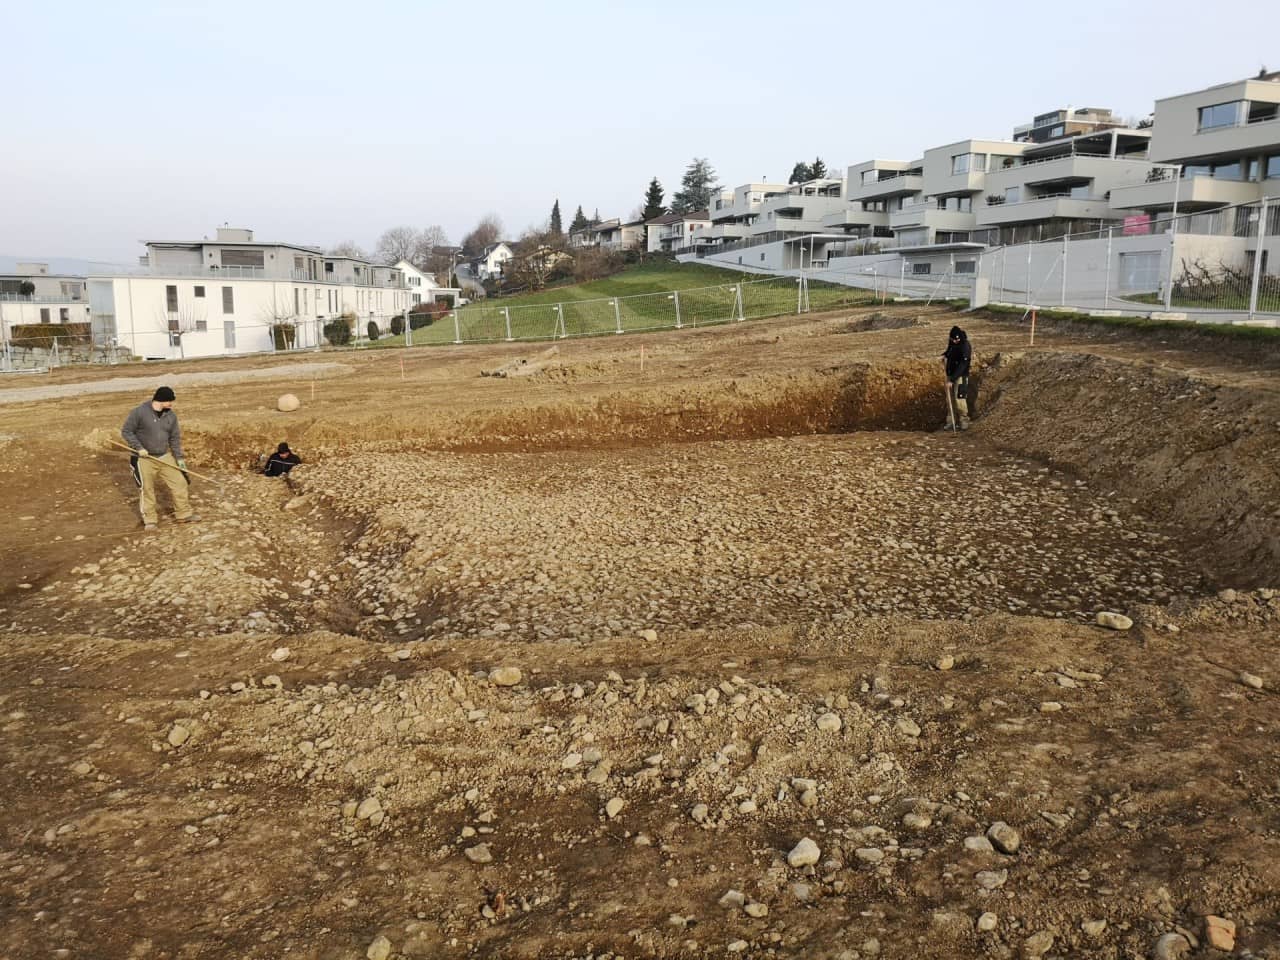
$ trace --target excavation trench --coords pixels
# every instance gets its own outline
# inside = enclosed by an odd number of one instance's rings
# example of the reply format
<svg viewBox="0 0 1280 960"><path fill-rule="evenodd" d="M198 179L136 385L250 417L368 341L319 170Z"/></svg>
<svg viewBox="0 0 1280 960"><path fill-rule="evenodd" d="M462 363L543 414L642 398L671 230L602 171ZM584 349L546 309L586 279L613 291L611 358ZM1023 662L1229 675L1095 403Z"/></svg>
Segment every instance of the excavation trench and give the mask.
<svg viewBox="0 0 1280 960"><path fill-rule="evenodd" d="M945 416L938 366L927 360L618 390L593 383L573 402L539 396L532 382L510 386L519 401L460 413L436 409L373 415L358 409L299 422L287 436L307 461L286 483L268 484L244 470L251 452L268 448L280 437L248 422L216 433L194 431L187 444L193 458L234 468L256 510L277 511L287 536L244 540L271 553L244 573L267 583L252 599L267 616L229 626L296 632L322 627L377 639L454 639L467 636L585 640L659 628L710 628L899 616L956 620L999 611L1088 621L1098 610L1170 603L1224 586L1272 586L1278 568L1276 464L1267 433L1280 418L1271 395L1208 389L1194 380L1093 357L1033 354L997 357L974 378L983 402L973 429L963 436L935 435Z"/></svg>
<svg viewBox="0 0 1280 960"><path fill-rule="evenodd" d="M694 628L898 615L952 619L1000 610L1086 620L1099 609L1168 602L1227 585L1266 585L1276 567L1275 488L1265 462L1266 396L1225 397L1185 379L1087 356L998 356L975 376L975 391L990 401L965 437L930 436L944 418L937 366L929 360L675 386L660 392L615 391L572 403L533 403L458 417L391 418L379 429L361 425L367 440L353 453L343 424L312 424L306 438L316 464L297 479L306 502L363 529L340 547L361 633L413 638L493 634L532 639L587 639L657 626ZM1214 483L1206 489L1196 483L1212 458ZM1225 445L1257 454L1221 457ZM242 441L221 436L229 451Z"/></svg>

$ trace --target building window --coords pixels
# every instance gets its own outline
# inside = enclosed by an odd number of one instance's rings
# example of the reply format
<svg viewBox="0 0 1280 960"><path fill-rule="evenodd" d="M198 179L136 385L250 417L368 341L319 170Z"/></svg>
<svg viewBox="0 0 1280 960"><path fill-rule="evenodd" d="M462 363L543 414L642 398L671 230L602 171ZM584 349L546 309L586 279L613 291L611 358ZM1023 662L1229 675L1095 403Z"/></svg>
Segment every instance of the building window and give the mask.
<svg viewBox="0 0 1280 960"><path fill-rule="evenodd" d="M1021 186L1006 187L1004 198L1004 202L1009 203L1017 203L1021 202Z"/></svg>
<svg viewBox="0 0 1280 960"><path fill-rule="evenodd" d="M1242 100L1225 103L1199 108L1199 131L1235 126L1238 124L1241 113Z"/></svg>
<svg viewBox="0 0 1280 960"><path fill-rule="evenodd" d="M222 305L224 314L230 314L234 313L234 303L233 288L225 285L222 289Z"/></svg>
<svg viewBox="0 0 1280 960"><path fill-rule="evenodd" d="M48 324L51 322L50 317L50 308L40 308L40 318L42 324Z"/></svg>
<svg viewBox="0 0 1280 960"><path fill-rule="evenodd" d="M955 262L955 274L974 274L976 271L976 261L970 260Z"/></svg>
<svg viewBox="0 0 1280 960"><path fill-rule="evenodd" d="M932 264L927 262L917 262L912 264L912 275L927 275L931 274Z"/></svg>
<svg viewBox="0 0 1280 960"><path fill-rule="evenodd" d="M247 250L225 249L221 251L221 262L223 266L232 266L260 268L264 268L264 253L260 250Z"/></svg>
<svg viewBox="0 0 1280 960"><path fill-rule="evenodd" d="M194 286L194 298L205 298L205 287L201 285L196 285L198 286Z"/></svg>
<svg viewBox="0 0 1280 960"><path fill-rule="evenodd" d="M207 332L208 328L207 319L198 319L195 323L195 332Z"/></svg>
<svg viewBox="0 0 1280 960"><path fill-rule="evenodd" d="M1060 124L1055 126L1050 130L1049 135L1050 138L1059 138L1063 136L1065 131L1065 126Z"/></svg>
<svg viewBox="0 0 1280 960"><path fill-rule="evenodd" d="M1265 178L1270 179L1280 178L1280 153L1266 157Z"/></svg>
<svg viewBox="0 0 1280 960"><path fill-rule="evenodd" d="M59 322L65 324L69 322L69 308L64 307L59 309Z"/></svg>
<svg viewBox="0 0 1280 960"><path fill-rule="evenodd" d="M952 175L966 174L969 171L971 158L970 154L966 153L952 156Z"/></svg>
<svg viewBox="0 0 1280 960"><path fill-rule="evenodd" d="M1238 160L1230 162L1213 165L1212 175L1215 179L1234 180L1241 180L1242 166Z"/></svg>
<svg viewBox="0 0 1280 960"><path fill-rule="evenodd" d="M178 294L176 285L167 285L165 289L166 293L166 310L170 313L176 313L178 310Z"/></svg>

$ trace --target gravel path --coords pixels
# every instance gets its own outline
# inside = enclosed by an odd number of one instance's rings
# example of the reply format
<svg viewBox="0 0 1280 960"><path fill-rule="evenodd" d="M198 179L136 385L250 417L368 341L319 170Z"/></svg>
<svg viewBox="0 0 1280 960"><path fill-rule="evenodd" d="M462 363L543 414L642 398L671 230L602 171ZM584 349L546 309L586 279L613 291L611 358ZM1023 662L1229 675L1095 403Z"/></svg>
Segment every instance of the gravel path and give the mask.
<svg viewBox="0 0 1280 960"><path fill-rule="evenodd" d="M351 373L354 369L346 364L330 362L283 364L270 367L219 372L164 373L158 371L154 376L136 377L122 377L93 381L0 390L0 404L22 403L92 394L129 393L152 390L159 383L163 382L173 387L236 384L251 381L286 378L291 380L335 377Z"/></svg>

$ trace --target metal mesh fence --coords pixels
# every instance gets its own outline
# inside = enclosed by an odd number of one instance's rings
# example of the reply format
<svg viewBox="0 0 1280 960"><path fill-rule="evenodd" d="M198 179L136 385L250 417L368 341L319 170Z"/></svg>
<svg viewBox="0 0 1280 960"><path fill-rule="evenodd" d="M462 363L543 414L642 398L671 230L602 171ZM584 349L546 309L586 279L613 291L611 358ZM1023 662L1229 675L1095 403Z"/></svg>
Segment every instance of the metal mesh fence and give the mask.
<svg viewBox="0 0 1280 960"><path fill-rule="evenodd" d="M1252 320L1274 323L1280 316L1280 276L1276 272L1274 256L1280 255L1280 202L1269 198L1253 204L1240 204L1209 211L1157 217L1135 216L1102 230L1065 234L1052 240L989 248L980 255L977 273L988 281L990 300L1032 307L1060 307L1122 313L1181 312L1193 319L1229 322Z"/></svg>

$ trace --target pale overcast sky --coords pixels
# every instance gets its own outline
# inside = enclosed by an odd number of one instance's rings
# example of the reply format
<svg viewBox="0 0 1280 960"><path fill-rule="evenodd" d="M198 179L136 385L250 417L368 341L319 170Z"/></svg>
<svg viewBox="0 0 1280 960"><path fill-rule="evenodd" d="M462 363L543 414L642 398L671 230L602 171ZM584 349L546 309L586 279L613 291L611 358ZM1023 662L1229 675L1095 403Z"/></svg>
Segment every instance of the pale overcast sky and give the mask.
<svg viewBox="0 0 1280 960"><path fill-rule="evenodd" d="M747 2L401 2L55 2L8 5L0 73L6 115L0 140L0 255L133 261L144 239L198 239L223 223L254 228L257 238L327 246L349 238L369 249L388 226L442 224L455 241L488 211L499 214L510 237L546 218L557 197L567 222L578 204L605 217L630 215L655 174L671 195L691 157L709 157L724 186L767 177L785 181L795 161L821 156L833 170L873 157L912 159L930 147L971 136L1004 138L1034 114L1070 104L1111 107L1122 115L1146 116L1155 99L1253 75L1263 63L1280 70L1280 2L1243 0L1222 9L1197 1L954 2L787 4Z"/></svg>

